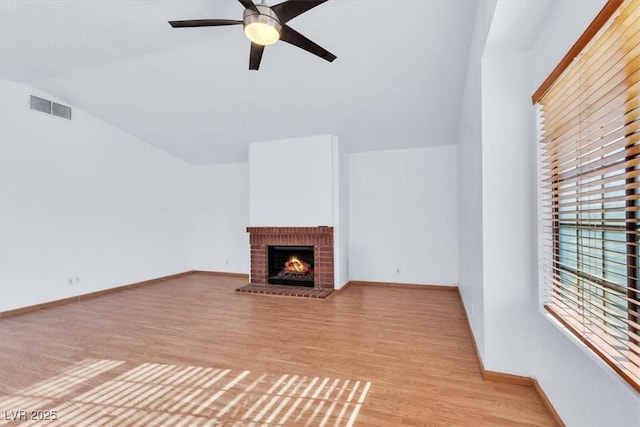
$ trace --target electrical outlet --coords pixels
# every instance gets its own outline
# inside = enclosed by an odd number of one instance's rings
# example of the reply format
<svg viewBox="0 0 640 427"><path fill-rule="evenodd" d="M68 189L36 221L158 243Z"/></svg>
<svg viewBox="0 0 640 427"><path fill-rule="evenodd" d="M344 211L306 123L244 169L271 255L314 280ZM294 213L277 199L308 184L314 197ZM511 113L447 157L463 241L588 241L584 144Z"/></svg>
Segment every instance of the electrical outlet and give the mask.
<svg viewBox="0 0 640 427"><path fill-rule="evenodd" d="M229 260L225 260L225 265L228 265L229 264Z"/></svg>
<svg viewBox="0 0 640 427"><path fill-rule="evenodd" d="M80 284L81 281L79 277L77 276L75 276L75 284Z"/></svg>
<svg viewBox="0 0 640 427"><path fill-rule="evenodd" d="M396 272L396 274L400 274L400 267L397 267Z"/></svg>

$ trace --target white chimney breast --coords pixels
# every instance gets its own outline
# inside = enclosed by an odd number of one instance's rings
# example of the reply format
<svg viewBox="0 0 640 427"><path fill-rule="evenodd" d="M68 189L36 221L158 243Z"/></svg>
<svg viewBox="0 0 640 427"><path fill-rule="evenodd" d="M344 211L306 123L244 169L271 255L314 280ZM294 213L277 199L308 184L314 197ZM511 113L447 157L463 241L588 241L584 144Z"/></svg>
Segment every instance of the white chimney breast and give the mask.
<svg viewBox="0 0 640 427"><path fill-rule="evenodd" d="M309 226L334 226L333 209L334 200L333 193L333 182L334 178L333 161L334 138L330 135L308 137L253 143L249 147L249 192L250 226L292 227Z"/></svg>

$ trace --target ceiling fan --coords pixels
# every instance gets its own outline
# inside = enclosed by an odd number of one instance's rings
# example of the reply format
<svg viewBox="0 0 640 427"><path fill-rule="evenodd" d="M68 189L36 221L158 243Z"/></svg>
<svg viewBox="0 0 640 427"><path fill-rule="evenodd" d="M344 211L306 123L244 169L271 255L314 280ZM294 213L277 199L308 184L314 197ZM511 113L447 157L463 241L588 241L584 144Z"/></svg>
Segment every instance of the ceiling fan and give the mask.
<svg viewBox="0 0 640 427"><path fill-rule="evenodd" d="M303 13L327 1L328 0L289 0L273 6L269 6L262 0L261 4L256 4L251 0L238 0L245 8L242 20L217 19L183 20L168 22L174 28L221 26L242 24L246 35L251 41L249 69L258 71L265 46L281 40L305 50L330 62L334 61L337 57L285 24L289 21Z"/></svg>

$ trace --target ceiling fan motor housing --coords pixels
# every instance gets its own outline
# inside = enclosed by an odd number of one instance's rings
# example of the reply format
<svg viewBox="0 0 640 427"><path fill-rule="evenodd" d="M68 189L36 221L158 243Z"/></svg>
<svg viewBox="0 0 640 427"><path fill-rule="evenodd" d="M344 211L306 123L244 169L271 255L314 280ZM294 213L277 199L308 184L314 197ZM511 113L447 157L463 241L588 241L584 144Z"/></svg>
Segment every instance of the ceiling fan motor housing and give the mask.
<svg viewBox="0 0 640 427"><path fill-rule="evenodd" d="M275 12L269 7L265 5L255 5L259 12L257 12L248 8L245 9L243 15L243 27L246 31L247 27L252 24L264 24L276 30L279 35L281 32L282 26Z"/></svg>

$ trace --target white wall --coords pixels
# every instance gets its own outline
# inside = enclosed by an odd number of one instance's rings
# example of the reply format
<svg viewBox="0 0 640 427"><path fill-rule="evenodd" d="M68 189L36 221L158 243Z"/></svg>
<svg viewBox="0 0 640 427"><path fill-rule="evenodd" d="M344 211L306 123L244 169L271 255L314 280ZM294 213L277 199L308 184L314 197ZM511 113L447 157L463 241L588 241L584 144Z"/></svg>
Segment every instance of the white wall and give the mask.
<svg viewBox="0 0 640 427"><path fill-rule="evenodd" d="M484 359L485 369L524 375L531 372L531 340L516 337L532 335L531 320L536 311L536 304L531 303L537 299L536 262L536 248L534 242L536 212L535 183L535 129L528 113L532 109L529 86L530 79L528 54L515 52L501 55L484 55L482 62L482 178L483 285L485 326Z"/></svg>
<svg viewBox="0 0 640 427"><path fill-rule="evenodd" d="M457 179L456 150L455 144L419 149L358 153L349 155L349 207L350 211L349 230L349 274L351 280L357 280L425 284L452 285L458 281L457 202L456 197Z"/></svg>
<svg viewBox="0 0 640 427"><path fill-rule="evenodd" d="M481 321L472 321L474 336L478 342L486 369L536 377L567 426L640 426L640 396L583 346L551 322L539 308L536 251L537 246L535 164L535 114L530 99L532 93L575 41L602 6L603 2L575 1L571 2L557 2L546 18L532 49L525 47L515 50L512 43L505 43L511 50L493 48L482 59L472 56L469 73L476 77L480 66L480 89L477 79L468 80L466 113L462 115L459 150L461 170L460 216L461 242L466 239L482 242L481 268L462 272L460 286L468 314L476 305L476 314L469 314L472 319L477 318L477 304L481 302L483 309ZM481 170L482 182L481 200L482 225L478 230L477 223L467 209L479 210L476 196L463 190L474 184L475 177L463 168L471 163L474 171ZM506 11L513 11L517 4L498 1L491 26L503 26L504 20L514 19ZM480 150L481 166L468 153ZM486 26L487 18L479 13L477 25ZM464 264L469 251L463 248L460 263ZM507 21L506 27L519 29ZM478 110L478 90L482 101ZM476 127L481 116L481 131ZM471 276L480 272L479 278Z"/></svg>
<svg viewBox="0 0 640 427"><path fill-rule="evenodd" d="M74 108L72 121L29 110L29 94L51 99L51 97L25 85L7 81L0 81L0 307L2 311L191 270L193 253L192 192L193 179L191 166ZM72 276L80 279L79 283L67 285L67 279Z"/></svg>
<svg viewBox="0 0 640 427"><path fill-rule="evenodd" d="M249 240L246 228L249 223L249 204L248 163L234 163L230 164L195 167L195 223L194 246L194 266L196 270L239 273L247 274L249 270Z"/></svg>
<svg viewBox="0 0 640 427"><path fill-rule="evenodd" d="M348 193L349 195L348 154L345 145L339 144L338 138L333 136L333 200L334 236L334 285L337 290L349 281L348 261L349 215L349 206Z"/></svg>
<svg viewBox="0 0 640 427"><path fill-rule="evenodd" d="M459 253L458 257L459 275L459 287L480 355L484 359L485 352L484 343L484 303L483 272L482 191L482 86L481 60L496 4L495 1L479 2L476 13L476 19L470 52L463 103L460 120L459 135L457 147L458 171L458 186L457 191L458 203Z"/></svg>
<svg viewBox="0 0 640 427"><path fill-rule="evenodd" d="M334 226L333 209L333 138L329 135L254 143L249 145L249 222L251 226L312 226Z"/></svg>

